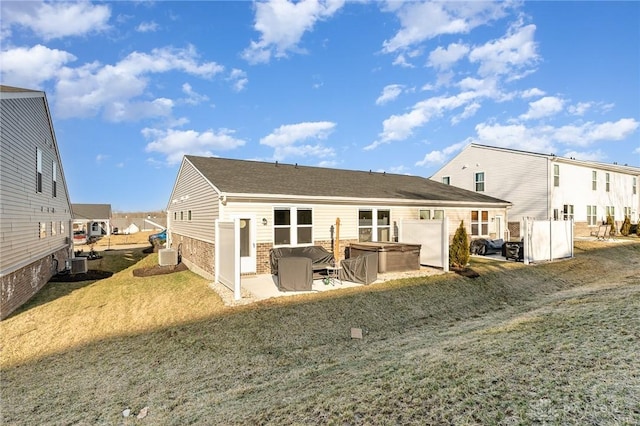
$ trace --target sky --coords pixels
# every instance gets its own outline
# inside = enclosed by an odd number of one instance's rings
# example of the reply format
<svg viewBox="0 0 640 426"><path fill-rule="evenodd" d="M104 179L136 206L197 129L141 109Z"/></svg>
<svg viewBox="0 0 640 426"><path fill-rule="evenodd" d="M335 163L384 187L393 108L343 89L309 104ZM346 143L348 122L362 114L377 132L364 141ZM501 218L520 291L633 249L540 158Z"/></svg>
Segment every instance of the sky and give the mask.
<svg viewBox="0 0 640 426"><path fill-rule="evenodd" d="M125 1L81 2L1 1L0 84L46 91L72 203L108 203L117 212L165 210L184 155L212 156L358 170L372 170L429 177L471 142L581 159L640 166L640 2L549 2L463 2L303 0L298 2L272 1Z"/></svg>

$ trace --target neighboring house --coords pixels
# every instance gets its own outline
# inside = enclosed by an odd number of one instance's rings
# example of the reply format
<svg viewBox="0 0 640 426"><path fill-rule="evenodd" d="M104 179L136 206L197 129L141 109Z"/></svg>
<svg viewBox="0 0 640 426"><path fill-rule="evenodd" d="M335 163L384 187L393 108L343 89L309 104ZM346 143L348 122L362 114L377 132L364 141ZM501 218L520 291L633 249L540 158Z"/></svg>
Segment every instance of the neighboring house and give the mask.
<svg viewBox="0 0 640 426"><path fill-rule="evenodd" d="M263 162L186 156L182 162L167 208L170 247L178 248L186 265L191 269L208 278L214 277L215 225L216 220L240 219L241 269L242 274L269 273L268 251L273 247L319 245L331 250L333 235L338 234L341 247L360 241L395 241L403 219L449 219L451 237L462 219L470 233L492 236L503 233L498 229L506 222L508 202L484 195L441 184L422 177L362 171L354 171ZM335 222L339 217L340 225L338 230Z"/></svg>
<svg viewBox="0 0 640 426"><path fill-rule="evenodd" d="M73 225L74 231L84 231L87 237L98 237L111 235L111 204L72 204L73 218Z"/></svg>
<svg viewBox="0 0 640 426"><path fill-rule="evenodd" d="M44 92L4 86L0 86L0 206L0 282L1 286L0 305L0 319L4 319L33 296L59 271L64 269L72 251L71 237L72 219L71 206L61 160L46 96Z"/></svg>
<svg viewBox="0 0 640 426"><path fill-rule="evenodd" d="M113 232L122 233L132 225L134 225L141 231L158 231L166 229L166 223L167 219L166 212L152 212L148 213L142 212L121 213L113 213L112 216L111 223Z"/></svg>
<svg viewBox="0 0 640 426"><path fill-rule="evenodd" d="M559 157L552 154L543 154L474 144L470 144L448 163L433 175L430 179L513 202L513 207L509 213L510 220L509 227L512 238L520 235L520 223L524 217L543 219L574 219L576 236L587 235L610 215L614 218L618 230L625 216L629 216L632 223L637 223L640 206L638 187L640 176L640 168L624 165L610 164Z"/></svg>

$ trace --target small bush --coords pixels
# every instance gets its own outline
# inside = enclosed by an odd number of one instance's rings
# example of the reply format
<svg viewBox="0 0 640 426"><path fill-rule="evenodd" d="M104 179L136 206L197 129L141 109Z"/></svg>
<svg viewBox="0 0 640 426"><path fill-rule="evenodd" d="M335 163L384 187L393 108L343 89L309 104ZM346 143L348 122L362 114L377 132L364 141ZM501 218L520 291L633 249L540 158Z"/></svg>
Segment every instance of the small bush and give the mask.
<svg viewBox="0 0 640 426"><path fill-rule="evenodd" d="M625 216L623 223L620 229L620 233L624 236L628 236L630 233L631 228L631 224L629 216Z"/></svg>
<svg viewBox="0 0 640 426"><path fill-rule="evenodd" d="M449 249L449 263L451 267L458 268L464 268L468 263L470 259L469 241L465 226L463 221L462 220L454 235L452 243Z"/></svg>

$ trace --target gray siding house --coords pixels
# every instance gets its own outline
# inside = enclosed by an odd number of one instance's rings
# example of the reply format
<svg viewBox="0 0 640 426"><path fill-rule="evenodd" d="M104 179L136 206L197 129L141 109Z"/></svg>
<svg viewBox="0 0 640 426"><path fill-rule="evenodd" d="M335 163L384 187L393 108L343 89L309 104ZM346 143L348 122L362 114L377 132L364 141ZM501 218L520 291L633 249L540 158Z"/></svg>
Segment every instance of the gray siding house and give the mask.
<svg viewBox="0 0 640 426"><path fill-rule="evenodd" d="M619 229L626 215L632 223L638 223L640 208L640 195L637 190L640 177L640 167L581 160L553 155L475 144L470 144L432 176L433 180L494 197L510 200L514 204L510 212L509 229L512 237L519 237L522 218L574 220L575 226L575 235L588 235L611 215Z"/></svg>
<svg viewBox="0 0 640 426"><path fill-rule="evenodd" d="M167 206L168 239L170 247L178 249L185 264L192 270L209 279L214 278L216 237L215 224L217 219L226 220L236 219L240 221L241 274L269 274L269 250L274 247L320 245L332 251L332 239L338 234L341 248L352 242L367 241L397 241L398 229L404 219L449 219L451 237L462 220L471 234L472 229L489 237L504 233L500 228L506 221L509 202L474 192L441 184L422 177L364 171L356 171L252 161L186 156L183 160ZM340 222L338 231L337 218Z"/></svg>
<svg viewBox="0 0 640 426"><path fill-rule="evenodd" d="M62 165L45 92L0 86L0 186L0 283L1 287L0 302L0 319L5 318L39 291L57 271L64 269L66 260L71 256L72 212Z"/></svg>

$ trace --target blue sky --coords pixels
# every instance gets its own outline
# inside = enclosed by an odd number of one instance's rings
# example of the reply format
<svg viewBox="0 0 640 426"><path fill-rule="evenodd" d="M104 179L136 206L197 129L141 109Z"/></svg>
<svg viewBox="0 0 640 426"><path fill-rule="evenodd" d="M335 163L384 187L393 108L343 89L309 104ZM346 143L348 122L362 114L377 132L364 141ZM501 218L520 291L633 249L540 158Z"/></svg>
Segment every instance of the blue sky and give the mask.
<svg viewBox="0 0 640 426"><path fill-rule="evenodd" d="M110 203L115 211L145 211L165 209L183 154L192 154L429 176L471 142L620 164L640 165L640 2L404 2L320 0L276 1L94 2L2 1L0 80L3 84L47 91L72 203Z"/></svg>

